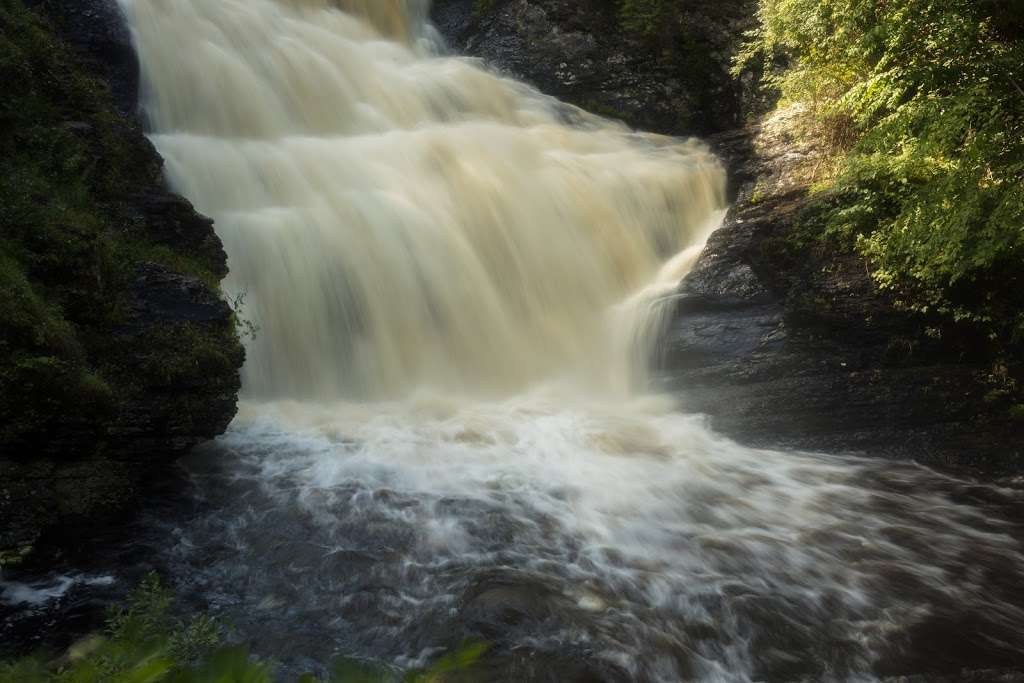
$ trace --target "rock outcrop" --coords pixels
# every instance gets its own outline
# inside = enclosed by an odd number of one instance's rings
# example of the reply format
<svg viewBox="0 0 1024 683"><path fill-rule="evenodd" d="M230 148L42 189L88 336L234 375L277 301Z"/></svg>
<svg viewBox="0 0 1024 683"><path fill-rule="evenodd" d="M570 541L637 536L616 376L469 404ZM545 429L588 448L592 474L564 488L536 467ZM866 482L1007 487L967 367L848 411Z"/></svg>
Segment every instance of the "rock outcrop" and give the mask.
<svg viewBox="0 0 1024 683"><path fill-rule="evenodd" d="M222 431L234 416L243 354L232 309L219 293L219 282L227 271L226 255L210 221L163 185L162 162L135 117L139 67L115 0L47 0L33 3L9 2L0 9L0 75L7 91L0 107L0 225L0 276L6 295L0 314L0 558L6 563L21 557L47 532L59 526L65 531L117 514L133 504L141 477Z"/></svg>
<svg viewBox="0 0 1024 683"><path fill-rule="evenodd" d="M120 113L130 120L137 110L139 99L139 64L132 41L130 30L116 1L108 0L25 0L26 5L40 11L59 32L62 39L72 46L84 61L86 67L108 85L115 106Z"/></svg>
<svg viewBox="0 0 1024 683"><path fill-rule="evenodd" d="M743 32L753 27L755 2L748 0L722 0L679 3L664 25L645 30L624 27L618 3L601 0L435 0L431 17L455 52L481 58L493 67L532 84L544 92L598 114L621 120L633 127L660 133L705 135L737 127L749 113L763 107L763 96L757 93L748 79L733 79L728 73Z"/></svg>

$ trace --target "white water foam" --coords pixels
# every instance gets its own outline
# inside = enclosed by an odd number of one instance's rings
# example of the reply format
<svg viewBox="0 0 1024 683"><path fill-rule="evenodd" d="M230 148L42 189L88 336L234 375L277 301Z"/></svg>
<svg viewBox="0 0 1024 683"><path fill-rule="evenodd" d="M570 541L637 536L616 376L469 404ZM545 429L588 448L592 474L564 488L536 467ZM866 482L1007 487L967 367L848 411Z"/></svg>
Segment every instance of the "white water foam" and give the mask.
<svg viewBox="0 0 1024 683"><path fill-rule="evenodd" d="M970 487L919 468L745 448L712 433L700 417L677 414L670 399L643 393L643 366L665 307L659 304L688 269L721 216L724 172L701 143L640 134L564 106L468 61L435 55L424 4L390 0L123 0L138 43L147 95L144 104L174 185L214 219L230 258L229 292L243 293L260 334L248 345L243 412L214 454L233 469L197 476L211 511L182 528L169 557L188 589L244 622L245 634L280 656L354 652L408 665L451 645L450 634L493 638L502 652L570 652L636 680L865 680L903 651L931 652L915 633L967 620L978 643L1008 652L1023 615L1006 582L1022 559L1012 528L975 502ZM296 642L291 633L315 629L315 637ZM1016 493L988 490L1002 505Z"/></svg>

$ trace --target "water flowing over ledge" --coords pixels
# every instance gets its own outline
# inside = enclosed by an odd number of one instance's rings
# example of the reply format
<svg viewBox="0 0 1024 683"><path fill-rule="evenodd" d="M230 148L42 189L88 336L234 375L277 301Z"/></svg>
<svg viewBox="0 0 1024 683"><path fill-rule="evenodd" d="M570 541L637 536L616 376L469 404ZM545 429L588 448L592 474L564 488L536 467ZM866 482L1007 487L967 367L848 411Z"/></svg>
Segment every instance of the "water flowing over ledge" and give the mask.
<svg viewBox="0 0 1024 683"><path fill-rule="evenodd" d="M703 241L721 216L724 176L715 159L698 143L638 134L575 110L576 125L568 125L555 102L468 62L432 55L429 41L391 42L360 17L323 3L259 1L242 3L130 3L148 94L145 105L175 186L215 220L230 256L230 288L246 294L247 312L262 332L251 346L244 384L252 396L393 396L423 384L444 389L506 394L560 373L580 380L622 383L635 366L614 333L625 324L611 309L649 283L669 256ZM397 23L398 5L383 2L370 17L397 34L422 34L411 21Z"/></svg>
<svg viewBox="0 0 1024 683"><path fill-rule="evenodd" d="M916 467L882 467L869 461L742 448L711 433L699 417L678 414L669 398L645 394L643 370L658 323L658 300L685 273L722 214L723 172L700 143L640 134L562 105L465 60L437 55L423 3L296 0L124 0L143 64L146 111L173 184L215 220L229 255L231 292L245 294L247 315L259 326L243 376L249 400L228 436L192 463L201 509L184 523L152 522L160 538L178 538L159 555L197 599L227 612L264 653L298 660L352 652L405 665L424 660L463 636L493 639L502 653L563 653L595 664L603 677L670 681L861 680L940 657L951 632L971 623L969 646L998 659L1018 647L1021 612L1018 531L994 511L1015 503L1014 492L973 488Z"/></svg>

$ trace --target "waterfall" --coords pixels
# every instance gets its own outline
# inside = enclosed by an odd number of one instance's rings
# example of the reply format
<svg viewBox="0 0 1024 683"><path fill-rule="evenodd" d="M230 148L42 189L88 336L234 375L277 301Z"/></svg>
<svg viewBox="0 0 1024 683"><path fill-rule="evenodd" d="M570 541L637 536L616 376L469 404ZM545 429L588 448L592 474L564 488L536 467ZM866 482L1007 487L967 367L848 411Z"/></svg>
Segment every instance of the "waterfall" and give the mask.
<svg viewBox="0 0 1024 683"><path fill-rule="evenodd" d="M1022 556L1013 527L990 510L1020 504L1017 492L973 486L911 465L742 447L711 432L700 416L680 414L673 399L644 390L643 368L662 306L722 217L724 171L702 143L639 133L565 105L469 60L445 56L428 21L425 0L123 0L143 69L143 107L172 185L212 218L229 254L228 296L245 295L243 313L259 330L248 344L242 412L226 436L190 462L200 504L187 520L151 520L159 560L185 594L222 612L260 652L300 666L341 654L372 658L403 668L428 662L466 637L493 640L491 680L529 680L538 670L556 680L869 681L881 672L918 672L970 629L966 644L1000 661L1020 651ZM581 662L601 675L580 675Z"/></svg>
<svg viewBox="0 0 1024 683"><path fill-rule="evenodd" d="M424 39L425 6L404 1L223 0L206 2L132 2L129 7L148 88L145 107L173 184L214 220L229 254L228 292L245 295L245 315L259 328L243 375L246 394L260 397L376 398L400 395L418 387L471 394L510 395L540 381L568 375L592 391L623 384L636 369L620 340L624 319L615 308L654 279L662 263L688 247L701 244L722 214L723 170L701 144L633 133L619 125L576 111L463 60L438 57Z"/></svg>

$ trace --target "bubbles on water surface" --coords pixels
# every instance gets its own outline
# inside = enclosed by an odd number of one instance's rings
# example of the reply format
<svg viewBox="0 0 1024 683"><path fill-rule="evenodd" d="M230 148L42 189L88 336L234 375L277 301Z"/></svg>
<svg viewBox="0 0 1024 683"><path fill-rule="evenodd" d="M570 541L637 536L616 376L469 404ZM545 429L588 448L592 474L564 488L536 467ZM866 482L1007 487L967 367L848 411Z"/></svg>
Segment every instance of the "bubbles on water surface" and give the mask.
<svg viewBox="0 0 1024 683"><path fill-rule="evenodd" d="M560 409L550 395L529 395L504 402L455 404L446 398L389 404L251 405L221 444L191 465L206 510L180 529L181 541L164 556L186 592L224 611L268 654L328 659L339 651L409 665L430 659L466 638L492 640L506 667L526 666L515 656L548 658L546 666L609 680L874 680L875 672L910 672L945 666L1017 661L1023 620L1018 532L994 514L1020 502L1016 492L986 489L986 504L979 504L977 488L915 467L852 459L748 449L709 433L699 417L674 414L669 406L641 398L631 404Z"/></svg>
<svg viewBox="0 0 1024 683"><path fill-rule="evenodd" d="M970 486L912 466L746 448L712 434L700 417L678 414L669 399L635 394L644 354L633 351L657 332L664 301L721 218L724 173L701 143L645 135L563 106L470 61L434 55L423 2L406 0L123 0L139 49L154 137L174 185L214 220L230 259L229 291L243 291L260 334L250 344L244 384L250 400L227 435L189 462L198 507L181 517L151 518L142 536L193 605L228 617L260 654L280 657L298 668L345 653L413 667L469 638L492 641L493 680L862 681L884 674L1022 663L1021 530L1002 520L1021 518L1019 492Z"/></svg>

